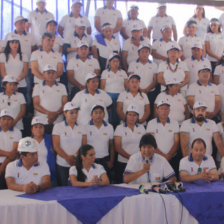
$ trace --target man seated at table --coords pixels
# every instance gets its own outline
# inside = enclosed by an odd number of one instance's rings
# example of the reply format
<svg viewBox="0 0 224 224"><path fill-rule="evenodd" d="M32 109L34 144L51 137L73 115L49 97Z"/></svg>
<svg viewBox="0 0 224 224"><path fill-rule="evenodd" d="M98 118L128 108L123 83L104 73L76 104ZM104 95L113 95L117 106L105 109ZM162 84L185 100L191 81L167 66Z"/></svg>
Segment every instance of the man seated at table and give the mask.
<svg viewBox="0 0 224 224"><path fill-rule="evenodd" d="M127 183L137 184L151 182L160 182L164 181L169 180L169 182L173 182L176 181L175 173L174 171L167 160L162 156L154 152L157 148L157 144L155 138L150 134L146 134L144 135L143 135L140 141L139 148L140 146L140 152L138 152L134 154L130 157L125 170L124 175L124 182Z"/></svg>
<svg viewBox="0 0 224 224"><path fill-rule="evenodd" d="M180 169L180 177L181 181L189 182L193 182L199 180L203 180L208 182L215 181L219 180L219 177L214 160L213 160L212 156L208 155L204 155L206 154L206 144L204 140L200 138L197 138L192 142L191 151L190 155L185 157L181 159L180 164L179 171Z"/></svg>
<svg viewBox="0 0 224 224"><path fill-rule="evenodd" d="M49 168L47 164L38 162L38 156L37 151L38 153L37 142L32 137L27 137L20 140L18 145L19 159L12 162L7 165L5 177L8 189L18 191L23 191L28 194L32 194L46 189L50 188L50 173Z"/></svg>

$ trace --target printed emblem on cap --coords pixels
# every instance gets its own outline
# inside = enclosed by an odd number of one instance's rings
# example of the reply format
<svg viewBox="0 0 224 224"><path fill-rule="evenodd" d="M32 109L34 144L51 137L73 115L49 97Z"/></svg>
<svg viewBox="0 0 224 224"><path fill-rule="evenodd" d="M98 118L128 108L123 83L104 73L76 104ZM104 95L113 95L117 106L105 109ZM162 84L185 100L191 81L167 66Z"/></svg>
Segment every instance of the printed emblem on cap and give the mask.
<svg viewBox="0 0 224 224"><path fill-rule="evenodd" d="M31 141L25 141L24 145L25 143L25 147L26 145L27 147L31 145Z"/></svg>

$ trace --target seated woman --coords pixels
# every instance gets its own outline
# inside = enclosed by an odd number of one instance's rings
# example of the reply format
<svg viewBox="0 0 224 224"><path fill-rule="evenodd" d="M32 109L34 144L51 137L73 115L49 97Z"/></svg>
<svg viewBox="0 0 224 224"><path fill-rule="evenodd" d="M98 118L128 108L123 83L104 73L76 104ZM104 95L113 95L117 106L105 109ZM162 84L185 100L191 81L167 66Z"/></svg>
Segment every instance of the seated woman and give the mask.
<svg viewBox="0 0 224 224"><path fill-rule="evenodd" d="M57 184L56 177L55 157L55 154L53 148L52 140L52 136L48 134L45 133L45 125L47 125L47 119L44 119L44 117L38 116L35 117L34 116L31 122L31 127L32 137L36 140L38 147L38 161L47 163L49 167L51 175L51 185L54 186Z"/></svg>
<svg viewBox="0 0 224 224"><path fill-rule="evenodd" d="M78 154L76 158L76 165L71 167L69 171L70 179L71 183L73 186L86 187L95 185L106 186L104 185L109 185L109 180L105 171L102 165L94 163L95 161L95 152L94 148L90 145L86 144L81 146L78 151Z"/></svg>
<svg viewBox="0 0 224 224"><path fill-rule="evenodd" d="M180 164L179 170L180 172L180 177L181 181L190 182L198 181L199 180L203 180L208 182L215 181L219 180L219 177L214 160L213 160L212 156L208 155L205 155L206 151L206 144L203 139L197 138L192 143L190 156L187 156L181 159Z"/></svg>
<svg viewBox="0 0 224 224"><path fill-rule="evenodd" d="M139 143L140 148L140 152L138 152L134 154L130 157L124 173L124 182L127 183L138 184L150 182L160 182L167 181L172 182L176 181L175 173L168 161L163 157L155 152L155 149L157 149L157 144L155 138L150 134L146 134L141 137L140 144Z"/></svg>

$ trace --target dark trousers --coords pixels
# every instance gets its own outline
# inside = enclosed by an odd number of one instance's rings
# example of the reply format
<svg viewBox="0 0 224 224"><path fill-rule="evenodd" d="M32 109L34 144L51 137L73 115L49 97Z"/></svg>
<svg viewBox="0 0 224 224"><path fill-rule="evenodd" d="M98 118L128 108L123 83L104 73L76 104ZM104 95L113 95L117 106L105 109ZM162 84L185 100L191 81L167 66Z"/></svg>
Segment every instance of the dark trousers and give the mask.
<svg viewBox="0 0 224 224"><path fill-rule="evenodd" d="M66 186L68 185L69 171L70 167L63 167L57 164L56 165L56 174L57 182L59 186Z"/></svg>
<svg viewBox="0 0 224 224"><path fill-rule="evenodd" d="M117 161L115 165L115 171L116 183L123 183L123 174L126 167L127 163L124 163Z"/></svg>
<svg viewBox="0 0 224 224"><path fill-rule="evenodd" d="M111 181L111 174L110 170L107 165L107 163L109 160L109 156L105 156L107 157L99 158L95 159L95 163L99 164L103 166L107 173L107 175L110 181Z"/></svg>
<svg viewBox="0 0 224 224"><path fill-rule="evenodd" d="M0 190L3 189L7 189L7 187L5 177L5 172L3 172L0 176ZM0 165L1 167L1 163Z"/></svg>

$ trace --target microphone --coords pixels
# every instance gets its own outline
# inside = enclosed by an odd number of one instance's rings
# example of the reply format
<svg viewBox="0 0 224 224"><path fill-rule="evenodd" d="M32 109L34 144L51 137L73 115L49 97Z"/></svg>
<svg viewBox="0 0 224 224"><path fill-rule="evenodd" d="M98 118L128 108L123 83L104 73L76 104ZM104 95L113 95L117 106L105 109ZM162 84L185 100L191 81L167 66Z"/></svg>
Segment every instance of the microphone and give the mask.
<svg viewBox="0 0 224 224"><path fill-rule="evenodd" d="M145 163L149 164L149 158L145 158Z"/></svg>
<svg viewBox="0 0 224 224"><path fill-rule="evenodd" d="M173 183L168 183L170 182L166 183L167 186L170 192L177 193L178 193L178 191Z"/></svg>
<svg viewBox="0 0 224 224"><path fill-rule="evenodd" d="M162 189L159 185L153 185L152 187L152 191L158 193L166 194L167 193L166 189Z"/></svg>
<svg viewBox="0 0 224 224"><path fill-rule="evenodd" d="M186 190L184 187L182 182L175 182L174 184L176 189L181 192L185 192Z"/></svg>
<svg viewBox="0 0 224 224"><path fill-rule="evenodd" d="M142 183L139 187L139 189L140 193L147 194L149 193L149 190L145 189L145 187Z"/></svg>

